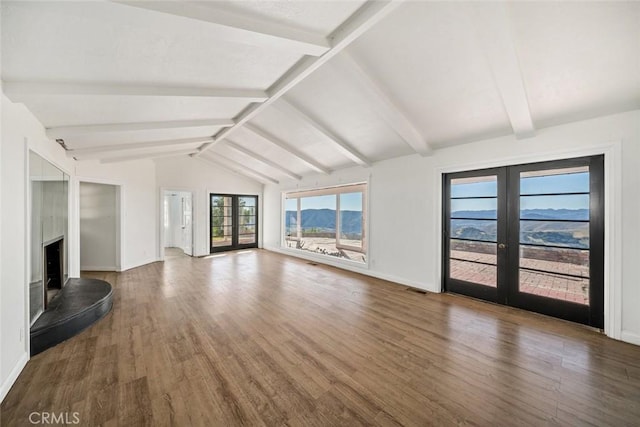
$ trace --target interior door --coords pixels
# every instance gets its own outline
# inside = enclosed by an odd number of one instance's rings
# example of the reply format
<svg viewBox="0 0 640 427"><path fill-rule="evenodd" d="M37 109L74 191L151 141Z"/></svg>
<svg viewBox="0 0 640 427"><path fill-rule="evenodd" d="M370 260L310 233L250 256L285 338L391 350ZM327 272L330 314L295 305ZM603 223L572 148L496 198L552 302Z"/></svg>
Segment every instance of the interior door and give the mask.
<svg viewBox="0 0 640 427"><path fill-rule="evenodd" d="M183 246L182 248L185 254L192 256L193 254L193 223L192 219L193 213L192 193L185 193L182 199L182 240Z"/></svg>
<svg viewBox="0 0 640 427"><path fill-rule="evenodd" d="M604 321L604 183L604 156L589 157L449 174L444 178L443 285L445 290L545 314L602 328Z"/></svg>

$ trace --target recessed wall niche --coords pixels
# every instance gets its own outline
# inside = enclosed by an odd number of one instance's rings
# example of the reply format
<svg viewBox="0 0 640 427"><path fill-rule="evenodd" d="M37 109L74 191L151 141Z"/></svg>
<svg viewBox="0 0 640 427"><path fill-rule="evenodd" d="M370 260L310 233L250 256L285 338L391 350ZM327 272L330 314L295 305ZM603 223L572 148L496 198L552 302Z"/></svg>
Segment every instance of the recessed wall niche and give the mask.
<svg viewBox="0 0 640 427"><path fill-rule="evenodd" d="M48 303L65 284L68 277L68 215L69 193L69 176L52 164L37 154L30 151L29 156L31 230L30 245L30 253L31 263L29 288L30 310L30 320L32 325L46 308Z"/></svg>

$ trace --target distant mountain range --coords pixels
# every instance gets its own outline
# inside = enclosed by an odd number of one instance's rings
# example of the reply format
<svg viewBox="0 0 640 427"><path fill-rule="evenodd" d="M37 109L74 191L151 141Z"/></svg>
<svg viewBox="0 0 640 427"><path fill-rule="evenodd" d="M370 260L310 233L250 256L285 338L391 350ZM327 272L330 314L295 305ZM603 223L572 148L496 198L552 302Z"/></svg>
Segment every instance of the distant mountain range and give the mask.
<svg viewBox="0 0 640 427"><path fill-rule="evenodd" d="M589 209L532 209L521 211L521 219L527 219L535 221L526 221L521 223L520 242L524 243L550 245L585 249L589 247L589 224L582 222L550 222L544 221L552 219L570 221L583 221L589 219ZM485 210L483 211L460 211L452 212L451 237L456 238L495 242L497 238L497 221L481 221L477 219L496 219L496 210Z"/></svg>
<svg viewBox="0 0 640 427"><path fill-rule="evenodd" d="M521 219L538 219L542 220L549 219L572 220L589 220L589 209L530 209L521 211ZM470 211L464 210L462 211L456 211L451 214L452 218L467 218L490 219L496 219L497 215L496 210L480 210Z"/></svg>
<svg viewBox="0 0 640 427"><path fill-rule="evenodd" d="M318 231L335 232L336 226L336 211L332 209L305 209L301 211L301 226L303 230L309 230L314 229ZM341 228L343 233L362 233L362 211L341 211ZM286 211L285 222L287 229L296 223L297 215L297 211Z"/></svg>
<svg viewBox="0 0 640 427"><path fill-rule="evenodd" d="M544 222L550 219L581 221L589 220L589 209L531 209L521 211L521 219L540 220L522 222L520 233L522 243L541 244L578 248L589 248L589 224L582 222ZM497 241L497 226L496 221L481 221L477 219L496 219L496 210L485 210L483 211L457 211L452 213L451 237L456 238L478 240L492 242ZM336 212L332 209L306 209L301 211L301 226L304 231L335 232L336 222ZM362 232L362 211L342 211L342 232L347 233L353 233L358 234ZM297 211L286 211L285 222L287 229L296 224Z"/></svg>

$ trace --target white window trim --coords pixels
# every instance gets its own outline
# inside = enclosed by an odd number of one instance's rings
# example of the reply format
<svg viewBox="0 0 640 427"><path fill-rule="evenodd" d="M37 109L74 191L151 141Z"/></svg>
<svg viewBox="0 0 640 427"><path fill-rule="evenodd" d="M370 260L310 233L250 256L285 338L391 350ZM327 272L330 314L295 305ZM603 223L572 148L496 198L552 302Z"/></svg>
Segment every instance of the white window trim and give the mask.
<svg viewBox="0 0 640 427"><path fill-rule="evenodd" d="M369 186L369 182L357 182L351 183L298 190L282 191L281 215L280 249L285 252L307 259L315 260L326 263L331 265L335 263L355 266L361 268L368 268L370 260L368 240L369 220L369 200L368 196ZM301 197L323 196L321 195L336 195L336 248L348 250L361 253L365 255L365 262L355 261L347 259L319 254L309 251L289 248L286 241L297 240L301 238ZM363 207L362 234L362 247L355 247L347 245L343 245L339 243L339 194L362 192L363 196L362 207ZM297 224L297 236L287 239L286 232L286 201L290 199L297 199L297 209L298 213Z"/></svg>

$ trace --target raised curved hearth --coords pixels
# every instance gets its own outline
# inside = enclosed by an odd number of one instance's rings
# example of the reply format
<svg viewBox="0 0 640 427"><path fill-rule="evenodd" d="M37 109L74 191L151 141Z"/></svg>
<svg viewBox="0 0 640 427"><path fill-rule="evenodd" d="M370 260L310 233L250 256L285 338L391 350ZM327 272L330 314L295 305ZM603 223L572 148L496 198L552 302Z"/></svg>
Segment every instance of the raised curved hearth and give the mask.
<svg viewBox="0 0 640 427"><path fill-rule="evenodd" d="M113 301L113 294L111 285L104 281L95 279L71 278L53 300L31 328L30 334L31 346L31 357L76 335L106 315L111 309Z"/></svg>

